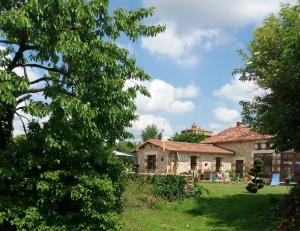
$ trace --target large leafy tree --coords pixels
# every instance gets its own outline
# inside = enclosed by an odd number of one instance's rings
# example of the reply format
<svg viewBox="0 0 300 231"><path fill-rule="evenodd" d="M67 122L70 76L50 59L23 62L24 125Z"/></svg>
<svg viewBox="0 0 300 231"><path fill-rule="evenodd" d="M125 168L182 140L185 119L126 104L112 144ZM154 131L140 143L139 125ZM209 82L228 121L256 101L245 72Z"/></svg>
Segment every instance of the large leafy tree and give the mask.
<svg viewBox="0 0 300 231"><path fill-rule="evenodd" d="M241 79L246 81L250 80L255 81L260 88L265 89L265 94L256 98L251 102L242 102L244 121L261 132L268 133L275 135L274 142L278 151L293 149L300 151L300 67L299 63L300 59L300 6L299 1L295 6L283 5L278 16L273 15L266 19L263 26L257 28L254 33L254 38L250 43L248 47L249 53L243 55L246 61L245 66L237 70L242 75ZM281 214L283 218L278 230L297 230L300 224L299 219L299 185L296 185L291 191L284 205L281 209Z"/></svg>
<svg viewBox="0 0 300 231"><path fill-rule="evenodd" d="M131 87L126 86L127 80L136 81L146 80L150 77L136 65L135 58L130 56L127 50L117 46L116 39L125 36L134 41L141 36L153 36L164 29L159 26L147 26L140 23L144 18L153 14L153 9L141 9L134 11L116 10L110 13L108 0L7 0L0 2L0 42L2 47L0 51L0 203L0 230L117 230L117 218L115 213L120 206L122 187L121 177L122 165L110 152L109 147L117 139L121 140L129 136L124 127L131 126L130 121L136 118L134 101L137 91L147 95L146 89L138 85ZM29 120L26 136L16 139L12 138L14 116L19 116L21 120ZM31 118L48 118L47 122L42 126Z"/></svg>
<svg viewBox="0 0 300 231"><path fill-rule="evenodd" d="M159 131L156 125L152 124L151 125L147 125L145 129L143 129L141 133L141 137L144 142L150 139L157 139L161 140L162 138L162 132L159 132Z"/></svg>
<svg viewBox="0 0 300 231"><path fill-rule="evenodd" d="M174 141L183 142L194 143L198 143L203 140L207 138L208 137L200 133L180 133L176 132L171 138L170 140Z"/></svg>
<svg viewBox="0 0 300 231"><path fill-rule="evenodd" d="M249 43L248 48L249 52L242 54L247 63L236 71L241 74L241 79L245 81L254 81L258 86L264 90L264 94L257 97L251 102L242 102L243 110L243 119L245 123L249 124L254 128L263 133L273 134L276 138L274 139L276 150L286 150L293 149L300 150L300 67L299 63L300 59L300 7L299 2L296 6L283 5L278 16L273 15L266 19L263 25L255 30L253 40Z"/></svg>
<svg viewBox="0 0 300 231"><path fill-rule="evenodd" d="M139 143L133 141L125 140L123 141L121 141L117 143L115 147L116 151L122 152L124 153L128 153L126 154L133 152L139 144Z"/></svg>

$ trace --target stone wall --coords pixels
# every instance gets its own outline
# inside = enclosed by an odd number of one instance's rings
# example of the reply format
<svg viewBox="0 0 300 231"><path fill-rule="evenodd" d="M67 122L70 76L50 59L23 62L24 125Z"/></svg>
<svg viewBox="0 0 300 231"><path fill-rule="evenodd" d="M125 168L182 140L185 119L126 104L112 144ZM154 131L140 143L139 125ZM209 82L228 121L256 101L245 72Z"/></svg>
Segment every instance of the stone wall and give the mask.
<svg viewBox="0 0 300 231"><path fill-rule="evenodd" d="M177 170L177 174L181 174L180 173L192 171L191 166L191 156L195 156L197 157L197 161L196 167L194 171L198 173L211 172L215 172L216 170L216 157L220 157L221 159L221 171L227 171L231 170L232 155L223 155L213 154L193 153L180 153L179 156L178 166L180 166Z"/></svg>
<svg viewBox="0 0 300 231"><path fill-rule="evenodd" d="M255 148L255 141L251 141L253 142L243 142L219 143L215 145L217 146L226 149L231 150L235 152L235 155L233 156L231 161L232 165L232 170L235 171L236 169L236 160L243 160L244 166L243 165L243 170L244 172L248 172L251 166L253 157L252 156L252 152Z"/></svg>
<svg viewBox="0 0 300 231"><path fill-rule="evenodd" d="M192 171L191 166L191 156L197 156L196 170L192 170L197 173L214 172L216 171L216 157L221 157L221 172L232 170L232 171L236 171L236 160L243 160L243 172L248 172L253 165L255 154L272 154L273 156L272 172L280 172L280 154L276 154L272 149L265 149L257 150L257 143L262 143L261 147L264 148L264 143L268 141L260 141L236 142L215 144L217 146L229 150L234 151L236 155L218 155L214 154L192 153L183 153L171 152L151 144L147 144L142 148L140 148L137 154L139 167L139 172L144 173L163 173L174 174L187 173ZM156 155L156 170L147 170L147 155Z"/></svg>
<svg viewBox="0 0 300 231"><path fill-rule="evenodd" d="M232 170L235 171L236 169L236 160L243 160L244 166L243 164L243 169L244 173L249 171L252 166L253 168L254 158L255 154L272 154L273 158L272 172L273 171L279 171L280 161L280 154L276 154L274 150L270 149L265 149L266 147L267 140L261 140L259 141L235 142L227 143L220 143L215 145L217 146L226 149L231 150L235 152L235 154L232 159ZM261 150L257 150L257 143L260 143L262 148Z"/></svg>
<svg viewBox="0 0 300 231"><path fill-rule="evenodd" d="M166 150L164 153L163 149L158 147L151 144L147 144L142 148L140 148L137 154L138 159L139 171L139 172L144 173L152 173L150 172L157 173L166 173L167 171L167 156L169 155L169 151ZM154 171L152 170L147 169L147 156L150 155L156 155L156 168Z"/></svg>
<svg viewBox="0 0 300 231"><path fill-rule="evenodd" d="M144 173L165 173L174 174L187 173L192 171L191 166L191 156L196 156L196 167L194 171L197 173L211 172L215 172L216 168L216 157L221 157L221 171L231 170L231 166L233 155L218 155L214 154L192 153L180 153L167 151L163 151L163 149L156 146L150 144L146 144L143 148L140 148L137 154L139 167L139 172ZM147 155L156 155L156 167L155 171L147 169Z"/></svg>

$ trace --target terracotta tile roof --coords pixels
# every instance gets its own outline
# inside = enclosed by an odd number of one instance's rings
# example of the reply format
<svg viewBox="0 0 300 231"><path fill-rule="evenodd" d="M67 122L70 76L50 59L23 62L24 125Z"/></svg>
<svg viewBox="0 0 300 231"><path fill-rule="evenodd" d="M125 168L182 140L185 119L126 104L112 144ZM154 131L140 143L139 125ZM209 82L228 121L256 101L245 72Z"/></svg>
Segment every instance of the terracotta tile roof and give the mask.
<svg viewBox="0 0 300 231"><path fill-rule="evenodd" d="M139 146L138 149L146 145L147 144L151 144L157 146L161 148L164 146L165 149L170 151L185 152L201 153L218 154L235 154L232 151L217 147L211 144L205 144L180 142L168 141L164 141L164 142L160 140L150 139Z"/></svg>
<svg viewBox="0 0 300 231"><path fill-rule="evenodd" d="M249 127L238 126L233 128L229 128L205 140L199 143L204 144L224 143L230 142L249 141L271 139L273 136L270 135L260 134L250 129Z"/></svg>

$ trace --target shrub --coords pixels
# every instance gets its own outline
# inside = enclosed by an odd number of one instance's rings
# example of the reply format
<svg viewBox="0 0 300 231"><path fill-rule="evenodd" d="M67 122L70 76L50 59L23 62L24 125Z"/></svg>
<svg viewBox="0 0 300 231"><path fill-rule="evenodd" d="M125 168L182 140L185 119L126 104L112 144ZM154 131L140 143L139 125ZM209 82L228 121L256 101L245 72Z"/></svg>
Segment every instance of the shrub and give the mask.
<svg viewBox="0 0 300 231"><path fill-rule="evenodd" d="M295 231L299 230L300 224L300 183L299 183L292 188L279 208L279 214L281 218L280 224L278 225L277 230L280 231Z"/></svg>
<svg viewBox="0 0 300 231"><path fill-rule="evenodd" d="M252 193L256 193L258 191L258 187L252 182L249 182L247 186L246 187L247 191Z"/></svg>
<svg viewBox="0 0 300 231"><path fill-rule="evenodd" d="M196 199L200 198L204 193L209 194L209 190L205 188L201 185L198 185L195 189L195 195L194 195Z"/></svg>
<svg viewBox="0 0 300 231"><path fill-rule="evenodd" d="M171 201L183 199L188 196L188 194L185 189L185 187L187 183L186 177L182 176L170 175L154 175L151 180L151 193L155 196L160 197L166 200Z"/></svg>
<svg viewBox="0 0 300 231"><path fill-rule="evenodd" d="M117 213L121 208L121 195L124 188L121 174L123 170L122 162L116 157L104 146L100 144L94 144L91 150L82 150L78 145L75 150L66 148L59 150L55 147L45 149L46 145L45 133L41 129L34 132L30 130L27 138L21 137L15 140L6 151L0 151L0 161L1 165L0 178L0 230L15 231L25 230L36 231L41 230L46 231L55 230L59 231L72 230L76 231L93 230L117 230L119 226Z"/></svg>
<svg viewBox="0 0 300 231"><path fill-rule="evenodd" d="M129 181L137 183L142 185L146 184L150 184L151 183L152 175L144 174L132 173L128 173L124 175L126 181Z"/></svg>
<svg viewBox="0 0 300 231"><path fill-rule="evenodd" d="M253 193L257 193L258 189L260 189L264 187L264 182L262 178L264 175L263 168L263 164L264 164L262 159L258 158L256 158L254 162L254 167L250 170L249 175L253 176L252 182L249 182L247 186L246 185L246 190L249 192Z"/></svg>
<svg viewBox="0 0 300 231"><path fill-rule="evenodd" d="M185 198L194 196L194 197L198 198L204 193L209 193L207 189L200 185L195 188L194 184L193 182L189 182L189 178L187 176L169 175L151 175L132 173L130 173L125 175L126 180L129 182L134 182L140 185L150 184L150 192L153 196L162 198L162 199L170 201L181 200Z"/></svg>

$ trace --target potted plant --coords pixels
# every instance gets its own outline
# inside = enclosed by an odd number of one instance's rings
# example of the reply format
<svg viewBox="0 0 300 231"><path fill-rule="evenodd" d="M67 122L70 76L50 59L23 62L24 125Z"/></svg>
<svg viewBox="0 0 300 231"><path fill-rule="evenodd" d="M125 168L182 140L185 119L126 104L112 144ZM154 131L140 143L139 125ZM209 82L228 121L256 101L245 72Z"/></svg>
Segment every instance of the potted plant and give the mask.
<svg viewBox="0 0 300 231"><path fill-rule="evenodd" d="M286 184L290 184L291 182L291 177L290 168L288 167L287 173L287 177L285 178L285 182Z"/></svg>
<svg viewBox="0 0 300 231"><path fill-rule="evenodd" d="M199 180L204 180L204 173L200 172L198 176L199 176Z"/></svg>

